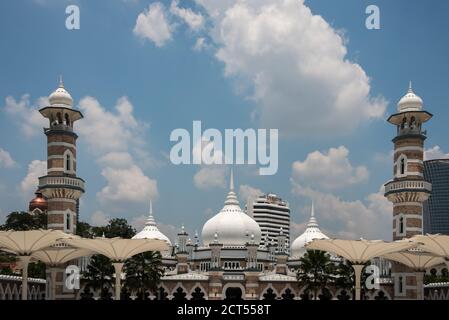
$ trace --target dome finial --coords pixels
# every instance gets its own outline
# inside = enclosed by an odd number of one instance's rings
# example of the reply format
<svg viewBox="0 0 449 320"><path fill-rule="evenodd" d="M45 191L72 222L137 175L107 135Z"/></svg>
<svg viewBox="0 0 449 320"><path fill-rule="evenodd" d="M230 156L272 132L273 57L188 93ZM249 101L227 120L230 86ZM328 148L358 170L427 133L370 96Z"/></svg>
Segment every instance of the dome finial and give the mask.
<svg viewBox="0 0 449 320"><path fill-rule="evenodd" d="M149 212L150 216L153 216L153 212L152 199L150 199L150 207Z"/></svg>
<svg viewBox="0 0 449 320"><path fill-rule="evenodd" d="M234 181L233 168L231 168L230 179L230 191L233 191L234 189Z"/></svg>
<svg viewBox="0 0 449 320"><path fill-rule="evenodd" d="M315 216L314 207L314 202L312 199L311 213L311 217L314 217Z"/></svg>
<svg viewBox="0 0 449 320"><path fill-rule="evenodd" d="M409 84L408 92L410 93L413 92L412 87L412 82L410 79Z"/></svg>
<svg viewBox="0 0 449 320"><path fill-rule="evenodd" d="M59 86L60 88L64 88L63 78L61 74L59 77Z"/></svg>

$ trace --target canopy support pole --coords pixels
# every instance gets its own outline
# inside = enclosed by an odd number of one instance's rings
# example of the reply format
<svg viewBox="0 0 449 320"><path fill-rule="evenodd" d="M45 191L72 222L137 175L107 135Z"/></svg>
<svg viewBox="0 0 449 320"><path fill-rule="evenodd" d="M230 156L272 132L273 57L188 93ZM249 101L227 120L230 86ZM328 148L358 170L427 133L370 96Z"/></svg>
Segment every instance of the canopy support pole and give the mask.
<svg viewBox="0 0 449 320"><path fill-rule="evenodd" d="M19 258L22 265L22 286L21 299L23 300L27 300L28 286L28 267L31 257L32 256L20 256Z"/></svg>
<svg viewBox="0 0 449 320"><path fill-rule="evenodd" d="M425 272L419 270L415 272L416 282L416 299L419 300L423 300L424 297L423 292L424 288L423 287L423 280Z"/></svg>
<svg viewBox="0 0 449 320"><path fill-rule="evenodd" d="M357 265L352 265L353 268L355 273L355 300L360 300L361 298L361 276L362 270L364 267L364 265L360 265L356 264Z"/></svg>
<svg viewBox="0 0 449 320"><path fill-rule="evenodd" d="M123 268L124 264L123 262L114 262L113 264L115 271L115 278L116 276L115 283L115 300L120 300L121 286L121 272Z"/></svg>

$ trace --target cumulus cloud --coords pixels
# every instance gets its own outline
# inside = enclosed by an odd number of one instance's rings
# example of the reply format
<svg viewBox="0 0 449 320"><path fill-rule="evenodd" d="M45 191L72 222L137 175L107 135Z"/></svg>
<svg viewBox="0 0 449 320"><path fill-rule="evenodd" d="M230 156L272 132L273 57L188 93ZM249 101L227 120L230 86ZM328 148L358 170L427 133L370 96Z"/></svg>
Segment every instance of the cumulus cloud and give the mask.
<svg viewBox="0 0 449 320"><path fill-rule="evenodd" d="M366 239L378 239L391 240L391 226L392 204L383 196L384 190L383 185L378 192L369 195L363 200L347 201L342 199L334 194L321 192L301 185L292 180L292 192L296 195L308 198L314 200L316 212L320 214L320 222L327 225L329 232L336 236L346 238L357 239L362 237Z"/></svg>
<svg viewBox="0 0 449 320"><path fill-rule="evenodd" d="M179 2L179 1L176 0L171 2L170 9L170 13L179 18L188 25L190 29L194 31L198 31L202 29L204 26L205 20L203 16L199 13L194 12L189 8L182 8L178 6Z"/></svg>
<svg viewBox="0 0 449 320"><path fill-rule="evenodd" d="M15 160L12 158L9 152L0 147L0 168L11 168L15 166L16 164Z"/></svg>
<svg viewBox="0 0 449 320"><path fill-rule="evenodd" d="M132 203L142 203L158 196L157 181L148 177L137 163L136 156L139 160L143 153L147 155L143 133L148 124L137 121L134 115L134 107L127 97L119 98L112 111L107 110L93 97L83 97L79 103L79 107L83 112L85 117L78 126L78 131L88 146L89 151L96 157L96 161L102 168L101 175L106 179L106 185L97 193L97 197L103 207L115 210L122 206Z"/></svg>
<svg viewBox="0 0 449 320"><path fill-rule="evenodd" d="M206 39L204 37L201 37L197 38L195 43L193 47L193 50L199 52L203 50L207 47Z"/></svg>
<svg viewBox="0 0 449 320"><path fill-rule="evenodd" d="M156 2L149 5L148 9L138 15L135 26L133 30L134 34L139 37L143 39L147 39L153 42L157 47L161 47L165 45L168 41L172 39L172 33L174 26L170 24L166 15L165 8L163 4L159 2Z"/></svg>
<svg viewBox="0 0 449 320"><path fill-rule="evenodd" d="M254 100L258 107L255 113L263 127L280 128L280 134L297 136L305 133L324 136L349 133L363 122L371 119L382 118L386 108L386 102L380 97L373 97L371 93L370 79L361 66L347 58L347 50L342 33L334 29L321 16L313 14L302 0L244 0L230 1L196 0L207 12L213 26L208 32L217 49L215 57L224 64L226 76L238 81L238 88L248 87L247 96Z"/></svg>
<svg viewBox="0 0 449 320"><path fill-rule="evenodd" d="M19 188L22 193L23 197L28 200L32 200L31 199L38 186L38 178L46 175L47 171L47 162L39 160L34 160L29 163L28 168L27 174L21 182Z"/></svg>
<svg viewBox="0 0 449 320"><path fill-rule="evenodd" d="M193 178L195 186L200 189L205 190L212 188L226 188L226 175L227 171L225 166L215 165L203 166L196 174L195 174Z"/></svg>
<svg viewBox="0 0 449 320"><path fill-rule="evenodd" d="M98 193L98 197L101 202L106 203L109 201L120 201L143 202L149 199L153 199L158 196L156 180L151 179L146 176L138 166L133 165L128 168L122 169L107 167L101 173L107 181L107 185Z"/></svg>
<svg viewBox="0 0 449 320"><path fill-rule="evenodd" d="M424 155L424 160L443 159L445 159L449 158L449 153L444 153L440 146L436 145L429 149L425 150Z"/></svg>
<svg viewBox="0 0 449 320"><path fill-rule="evenodd" d="M36 100L33 104L30 101L30 94L23 94L18 101L12 96L6 96L5 102L4 111L11 116L12 116L19 126L21 130L20 131L28 138L42 133L42 128L48 125L48 121L39 113L38 109L48 105L48 97L41 97Z"/></svg>
<svg viewBox="0 0 449 320"><path fill-rule="evenodd" d="M93 213L90 218L91 224L95 226L103 226L107 225L110 219L110 217L105 214L105 213L101 211L97 211Z"/></svg>
<svg viewBox="0 0 449 320"><path fill-rule="evenodd" d="M250 201L254 201L257 197L264 194L263 191L257 188L247 185L240 185L239 190L240 199L244 202L247 203Z"/></svg>
<svg viewBox="0 0 449 320"><path fill-rule="evenodd" d="M364 166L353 167L348 159L349 151L345 146L340 146L337 148L330 148L327 153L322 153L319 151L310 152L304 161L295 161L292 166L294 179L295 178L303 184L317 186L326 189L336 189L345 187L362 182L367 181L369 174L368 169Z"/></svg>

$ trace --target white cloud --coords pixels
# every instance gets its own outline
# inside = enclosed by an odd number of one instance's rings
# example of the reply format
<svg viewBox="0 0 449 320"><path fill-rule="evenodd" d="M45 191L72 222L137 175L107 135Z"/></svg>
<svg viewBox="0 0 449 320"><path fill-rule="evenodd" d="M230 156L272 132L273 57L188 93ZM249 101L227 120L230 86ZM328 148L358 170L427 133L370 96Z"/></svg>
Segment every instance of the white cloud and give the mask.
<svg viewBox="0 0 449 320"><path fill-rule="evenodd" d="M203 50L207 47L206 40L204 37L201 37L197 38L195 43L193 47L193 50L199 52Z"/></svg>
<svg viewBox="0 0 449 320"><path fill-rule="evenodd" d="M205 20L203 16L199 13L197 13L193 12L190 8L182 8L178 6L179 2L179 1L176 0L171 2L170 11L170 13L184 21L189 27L191 30L196 31L200 31L204 26Z"/></svg>
<svg viewBox="0 0 449 320"><path fill-rule="evenodd" d="M135 26L133 30L134 34L143 39L147 39L153 42L157 47L161 47L165 45L167 41L172 40L172 32L174 28L169 22L167 18L163 4L159 2L151 3L148 9L138 15Z"/></svg>
<svg viewBox="0 0 449 320"><path fill-rule="evenodd" d="M115 106L115 113L107 111L94 97L87 96L80 100L79 104L79 108L83 113L85 118L77 124L77 129L79 133L85 137L85 141L89 146L91 150L97 153L102 153L114 151L122 151L127 149L129 145L138 142L138 138L140 127L133 116L133 108L127 97L123 97L119 98Z"/></svg>
<svg viewBox="0 0 449 320"><path fill-rule="evenodd" d="M346 147L341 146L337 148L330 148L327 153L322 153L319 151L315 151L309 154L303 162L299 161L294 162L292 166L293 172L293 176L304 185L305 184L320 187L326 189L336 189L345 187L366 181L369 176L369 170L364 166L353 167L348 159L349 151Z"/></svg>
<svg viewBox="0 0 449 320"><path fill-rule="evenodd" d="M446 159L449 158L449 153L444 153L443 150L441 150L440 146L436 145L429 149L425 150L424 155L424 160L442 159Z"/></svg>
<svg viewBox="0 0 449 320"><path fill-rule="evenodd" d="M111 201L117 201L145 202L149 199L153 199L158 196L157 185L157 181L147 177L138 166L133 165L125 169L120 169L108 167L102 170L102 174L107 181L107 185L97 194L100 201L104 203Z"/></svg>
<svg viewBox="0 0 449 320"><path fill-rule="evenodd" d="M15 166L16 164L15 160L12 158L9 152L0 147L0 168L11 168Z"/></svg>
<svg viewBox="0 0 449 320"><path fill-rule="evenodd" d="M330 232L339 237L356 239L362 237L366 239L378 239L391 240L392 228L391 224L392 210L392 205L383 195L384 191L382 186L379 192L370 194L362 201L358 200L354 201L346 201L335 195L328 193L319 192L310 188L306 188L292 180L293 187L292 192L296 195L306 197L315 201L315 211L319 213L320 219L320 223L326 223Z"/></svg>
<svg viewBox="0 0 449 320"><path fill-rule="evenodd" d="M12 116L19 125L21 133L22 133L28 138L42 133L42 128L48 125L48 120L43 117L39 112L38 109L43 107L49 105L47 97L41 97L36 100L34 104L30 104L30 98L29 94L23 94L18 102L14 97L10 96L6 97L4 109L8 114Z"/></svg>
<svg viewBox="0 0 449 320"><path fill-rule="evenodd" d="M28 171L26 176L21 182L19 187L23 195L24 199L31 200L32 197L38 186L38 178L41 176L45 176L47 172L47 162L39 160L32 160L28 166Z"/></svg>
<svg viewBox="0 0 449 320"><path fill-rule="evenodd" d="M253 187L248 185L240 185L239 190L240 200L241 198L242 202L246 203L249 201L253 201L259 196L264 194L262 190Z"/></svg>
<svg viewBox="0 0 449 320"><path fill-rule="evenodd" d="M92 225L97 226L104 226L108 224L110 219L111 218L104 213L105 212L99 211L95 211L91 216L90 220Z"/></svg>
<svg viewBox="0 0 449 320"><path fill-rule="evenodd" d="M227 171L225 166L213 165L208 165L210 166L205 166L200 169L194 176L193 180L196 187L200 189L205 190L211 188L226 188L226 173Z"/></svg>
<svg viewBox="0 0 449 320"><path fill-rule="evenodd" d="M209 30L209 35L217 47L216 58L224 63L226 76L238 81L239 88L247 86L250 92L248 95L257 103L256 118L260 120L260 125L264 127L279 128L281 135L316 135L326 136L350 133L362 123L370 119L382 118L386 108L386 102L381 98L371 96L370 80L360 65L348 60L345 40L339 31L334 29L319 15L314 15L302 0L243 0L231 1L197 0L198 4L204 7L214 27Z"/></svg>
<svg viewBox="0 0 449 320"><path fill-rule="evenodd" d="M91 153L95 154L97 163L102 167L101 175L106 179L106 185L97 193L97 197L102 207L116 210L129 208L130 203L141 203L158 196L157 182L146 175L138 164L142 161L137 161L142 155L146 155L147 161L152 161L145 148L144 130L148 124L137 121L133 114L134 107L126 96L118 99L113 112L109 111L104 107L93 97L85 97L79 102L79 107L83 112L85 117L78 126L78 130L87 144Z"/></svg>

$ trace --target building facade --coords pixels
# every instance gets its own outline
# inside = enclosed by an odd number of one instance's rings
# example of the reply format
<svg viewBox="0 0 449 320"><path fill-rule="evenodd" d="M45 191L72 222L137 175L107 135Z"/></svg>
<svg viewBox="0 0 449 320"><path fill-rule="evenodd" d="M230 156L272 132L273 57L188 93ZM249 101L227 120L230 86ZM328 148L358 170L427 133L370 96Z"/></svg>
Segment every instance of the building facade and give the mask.
<svg viewBox="0 0 449 320"><path fill-rule="evenodd" d="M290 245L290 209L288 203L275 194L268 194L262 195L250 202L247 206L247 212L260 226L262 234L261 244L265 246L265 243L276 239L279 233L282 231L286 237L287 243L287 251L289 251Z"/></svg>
<svg viewBox="0 0 449 320"><path fill-rule="evenodd" d="M424 233L438 234L444 234L449 235L449 159L436 159L432 160L424 161L424 179L428 181L432 184L432 192L429 198L424 204Z"/></svg>

